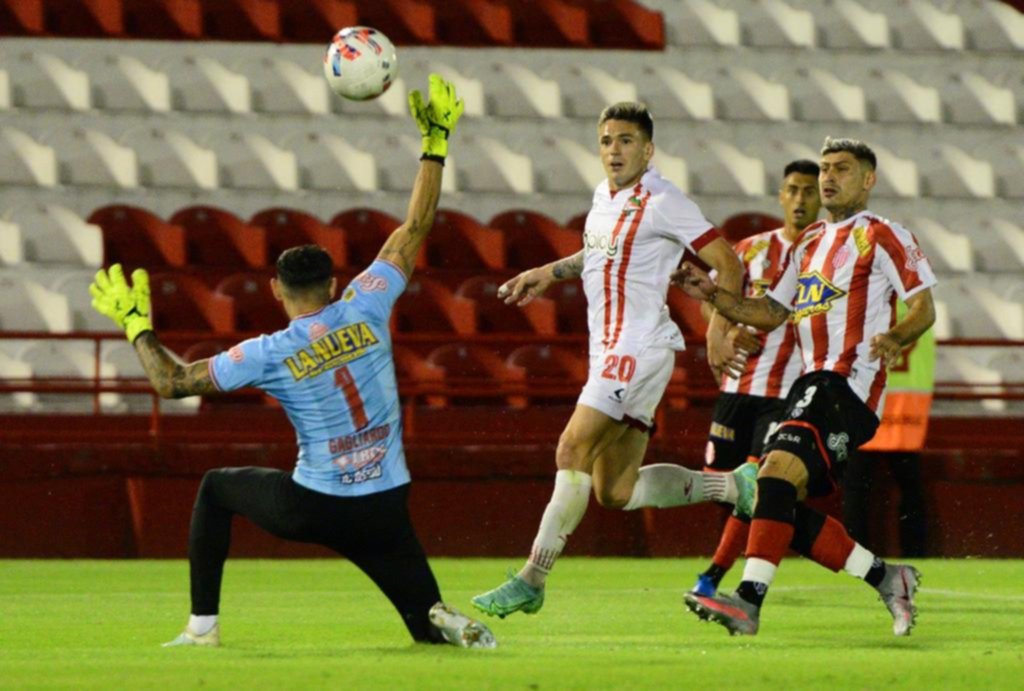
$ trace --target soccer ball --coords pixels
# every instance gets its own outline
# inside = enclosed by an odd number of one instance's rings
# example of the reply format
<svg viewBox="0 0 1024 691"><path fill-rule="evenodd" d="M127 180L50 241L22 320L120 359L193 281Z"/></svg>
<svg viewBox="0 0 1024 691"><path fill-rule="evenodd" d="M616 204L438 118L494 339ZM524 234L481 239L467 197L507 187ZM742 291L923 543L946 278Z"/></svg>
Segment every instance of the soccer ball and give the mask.
<svg viewBox="0 0 1024 691"><path fill-rule="evenodd" d="M333 91L344 98L359 101L376 98L389 89L397 75L397 55L392 43L381 31L363 26L343 28L336 33L324 56L323 68L328 84Z"/></svg>

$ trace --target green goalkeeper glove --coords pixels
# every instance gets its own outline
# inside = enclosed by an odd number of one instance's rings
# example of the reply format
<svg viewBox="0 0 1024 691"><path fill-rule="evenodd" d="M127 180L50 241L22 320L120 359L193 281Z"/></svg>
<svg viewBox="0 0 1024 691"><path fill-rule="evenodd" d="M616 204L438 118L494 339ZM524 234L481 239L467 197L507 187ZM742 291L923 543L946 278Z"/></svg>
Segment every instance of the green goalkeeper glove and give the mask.
<svg viewBox="0 0 1024 691"><path fill-rule="evenodd" d="M464 110L464 101L456 97L454 86L437 74L430 74L429 79L429 103L424 103L422 94L417 90L411 91L408 96L410 111L418 126L422 135L422 144L423 158L437 161L443 164L448 152L448 140Z"/></svg>
<svg viewBox="0 0 1024 691"><path fill-rule="evenodd" d="M94 281L88 288L92 297L92 307L98 312L114 321L119 328L123 329L129 342L133 343L141 333L152 330L149 276L145 269L137 269L131 274L132 286L128 285L120 264L114 264L105 272L102 268L96 273Z"/></svg>

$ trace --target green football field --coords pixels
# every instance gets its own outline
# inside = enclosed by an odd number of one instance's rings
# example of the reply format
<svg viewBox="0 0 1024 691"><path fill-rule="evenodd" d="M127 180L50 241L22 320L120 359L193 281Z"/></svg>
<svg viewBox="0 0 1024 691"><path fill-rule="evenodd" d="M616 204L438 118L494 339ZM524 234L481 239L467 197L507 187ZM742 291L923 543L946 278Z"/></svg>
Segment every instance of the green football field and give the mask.
<svg viewBox="0 0 1024 691"><path fill-rule="evenodd" d="M221 618L222 649L160 648L183 627L188 613L187 564L183 561L5 561L0 567L0 688L58 687L120 689L152 688L523 689L741 689L1024 688L1024 561L923 560L916 563L924 574L917 627L910 638L896 639L891 632L891 618L868 586L843 574L833 574L795 557L784 562L763 612L761 633L755 638L729 637L722 627L699 622L681 606L681 595L703 562L698 560L562 559L549 582L547 603L540 614L488 620L500 642L496 651L413 645L389 605L361 573L344 561L228 561ZM471 595L497 584L518 560L434 559L433 563L447 601L468 612Z"/></svg>

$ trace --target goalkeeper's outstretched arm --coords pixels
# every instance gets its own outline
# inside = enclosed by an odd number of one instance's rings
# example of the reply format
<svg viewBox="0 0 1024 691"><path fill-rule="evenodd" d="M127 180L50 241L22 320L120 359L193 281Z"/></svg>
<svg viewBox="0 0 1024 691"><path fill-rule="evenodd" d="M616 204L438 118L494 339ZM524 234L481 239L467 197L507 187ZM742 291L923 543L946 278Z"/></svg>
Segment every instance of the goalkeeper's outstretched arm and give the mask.
<svg viewBox="0 0 1024 691"><path fill-rule="evenodd" d="M208 358L187 365L161 343L155 331L150 330L142 333L137 337L133 344L146 374L155 390L161 397L177 399L192 396L209 394L218 392L210 374Z"/></svg>

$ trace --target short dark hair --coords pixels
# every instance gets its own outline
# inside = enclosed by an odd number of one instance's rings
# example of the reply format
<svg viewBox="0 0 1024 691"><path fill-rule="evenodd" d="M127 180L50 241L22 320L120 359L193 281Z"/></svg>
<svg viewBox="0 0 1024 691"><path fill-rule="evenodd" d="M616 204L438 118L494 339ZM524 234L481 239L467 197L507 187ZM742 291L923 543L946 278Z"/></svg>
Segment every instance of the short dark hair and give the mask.
<svg viewBox="0 0 1024 691"><path fill-rule="evenodd" d="M788 177L790 174L795 173L816 177L820 174L820 168L817 163L808 159L800 159L791 162L785 166L783 178Z"/></svg>
<svg viewBox="0 0 1024 691"><path fill-rule="evenodd" d="M654 124L653 119L645 104L637 102L619 102L605 108L599 118L598 126L602 125L609 120L617 120L630 122L638 124L649 140L653 141Z"/></svg>
<svg viewBox="0 0 1024 691"><path fill-rule="evenodd" d="M309 244L290 248L281 253L276 262L277 277L286 288L303 291L319 287L325 287L332 277L333 271L333 263L331 257L321 246Z"/></svg>
<svg viewBox="0 0 1024 691"><path fill-rule="evenodd" d="M877 159L875 153L867 144L862 141L848 138L835 138L828 135L824 141L820 154L823 156L830 153L843 152L849 152L859 161L868 163L874 171L877 167Z"/></svg>

